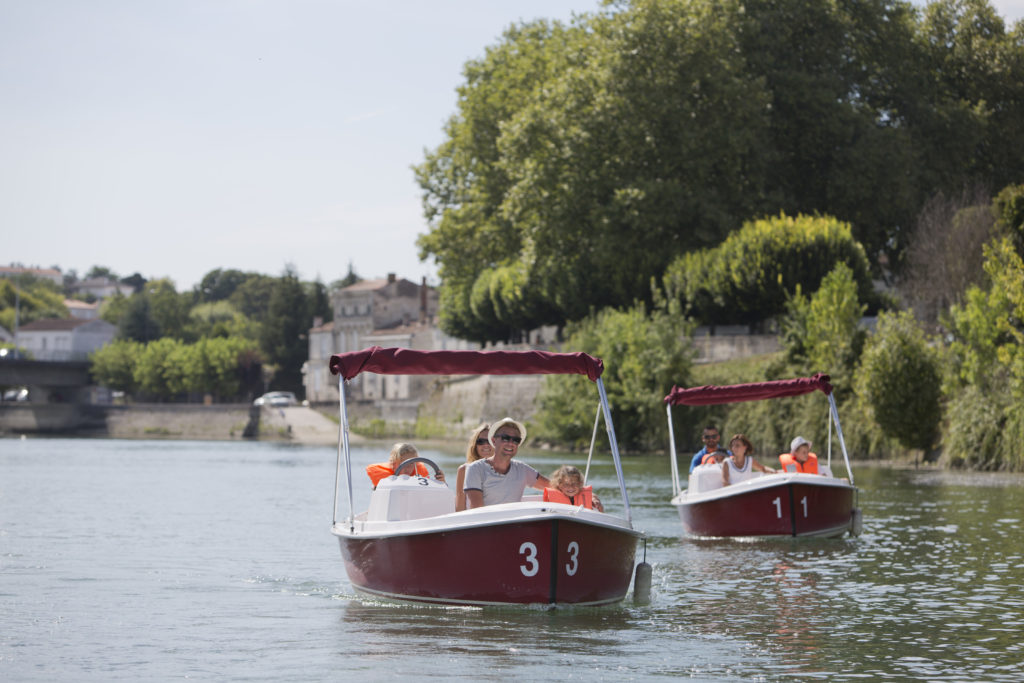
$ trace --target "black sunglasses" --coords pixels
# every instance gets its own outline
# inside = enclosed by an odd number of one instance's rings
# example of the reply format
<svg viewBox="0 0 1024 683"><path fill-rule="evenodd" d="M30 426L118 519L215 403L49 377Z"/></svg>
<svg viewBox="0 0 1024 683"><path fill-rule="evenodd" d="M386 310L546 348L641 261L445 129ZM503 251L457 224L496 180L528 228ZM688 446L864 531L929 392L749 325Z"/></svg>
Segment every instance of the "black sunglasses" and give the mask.
<svg viewBox="0 0 1024 683"><path fill-rule="evenodd" d="M504 442L511 442L516 444L520 444L522 440L521 437L505 434L499 434L495 437Z"/></svg>
<svg viewBox="0 0 1024 683"><path fill-rule="evenodd" d="M476 445L490 445L490 441L486 438L476 438Z"/></svg>

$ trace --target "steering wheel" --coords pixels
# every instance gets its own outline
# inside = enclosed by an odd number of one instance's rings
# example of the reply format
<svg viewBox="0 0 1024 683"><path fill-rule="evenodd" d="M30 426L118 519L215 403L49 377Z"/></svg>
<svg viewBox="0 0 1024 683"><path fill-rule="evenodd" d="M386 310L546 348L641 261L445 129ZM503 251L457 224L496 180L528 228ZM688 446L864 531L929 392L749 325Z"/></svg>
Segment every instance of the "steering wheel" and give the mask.
<svg viewBox="0 0 1024 683"><path fill-rule="evenodd" d="M432 468L436 476L442 472L439 466L431 460L423 457L415 457L402 462L395 470L395 476L399 475L400 472L410 464L422 463Z"/></svg>

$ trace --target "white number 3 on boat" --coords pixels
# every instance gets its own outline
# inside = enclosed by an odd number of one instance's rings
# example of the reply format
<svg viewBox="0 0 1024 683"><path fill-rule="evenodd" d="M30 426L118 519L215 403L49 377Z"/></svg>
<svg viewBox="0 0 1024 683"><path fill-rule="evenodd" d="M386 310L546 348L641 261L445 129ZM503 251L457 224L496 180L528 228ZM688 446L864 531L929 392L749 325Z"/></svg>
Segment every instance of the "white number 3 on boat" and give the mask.
<svg viewBox="0 0 1024 683"><path fill-rule="evenodd" d="M579 545L575 540L569 543L567 550L569 554L571 562L565 565L566 573L570 576L574 576L578 569L578 561Z"/></svg>
<svg viewBox="0 0 1024 683"><path fill-rule="evenodd" d="M520 546L519 553L526 555L526 564L520 565L520 569L524 576L531 577L537 574L539 567L537 560L537 547L531 542L525 542Z"/></svg>

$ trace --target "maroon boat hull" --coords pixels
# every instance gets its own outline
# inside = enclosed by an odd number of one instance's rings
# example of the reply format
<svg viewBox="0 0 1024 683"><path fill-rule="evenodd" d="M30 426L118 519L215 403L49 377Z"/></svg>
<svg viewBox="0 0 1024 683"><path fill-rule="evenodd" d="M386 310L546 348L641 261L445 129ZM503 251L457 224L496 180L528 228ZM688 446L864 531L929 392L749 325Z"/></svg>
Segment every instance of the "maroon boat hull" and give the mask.
<svg viewBox="0 0 1024 683"><path fill-rule="evenodd" d="M392 598L448 604L605 604L621 600L627 593L632 576L638 533L634 531L579 522L568 518L548 518L407 534L362 538L355 535L338 536L349 579L357 590Z"/></svg>
<svg viewBox="0 0 1024 683"><path fill-rule="evenodd" d="M688 533L699 536L729 537L744 536L819 536L823 537L843 535L850 527L853 513L855 488L848 485L830 485L793 481L743 491L737 486L735 494L683 503L678 506L683 526Z"/></svg>

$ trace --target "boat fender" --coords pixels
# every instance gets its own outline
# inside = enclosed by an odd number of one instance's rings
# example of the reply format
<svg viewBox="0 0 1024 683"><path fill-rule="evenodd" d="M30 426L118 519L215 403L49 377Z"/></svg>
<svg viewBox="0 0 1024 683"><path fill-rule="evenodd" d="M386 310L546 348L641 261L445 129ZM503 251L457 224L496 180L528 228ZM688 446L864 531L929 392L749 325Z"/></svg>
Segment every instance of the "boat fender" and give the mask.
<svg viewBox="0 0 1024 683"><path fill-rule="evenodd" d="M651 589L652 583L652 566L646 562L642 562L637 565L635 572L634 589L633 594L635 603L646 604L650 602Z"/></svg>
<svg viewBox="0 0 1024 683"><path fill-rule="evenodd" d="M862 512L860 508L853 508L851 516L850 531L851 536L858 536L862 533L863 519Z"/></svg>

